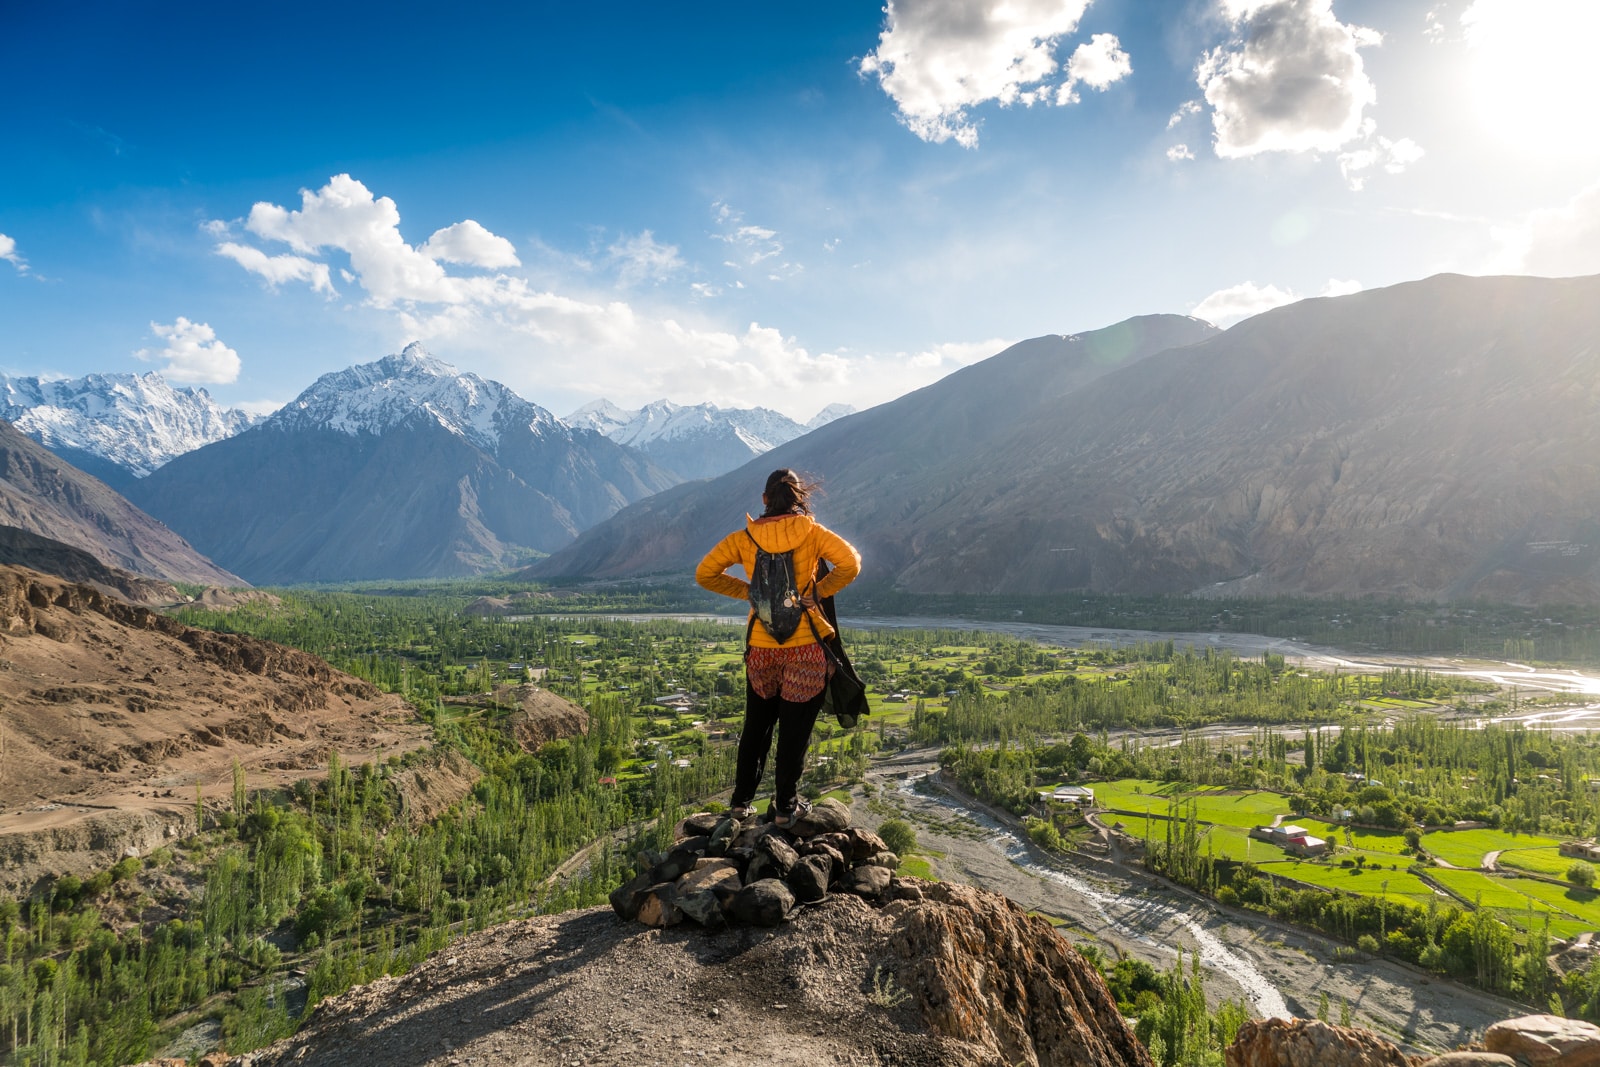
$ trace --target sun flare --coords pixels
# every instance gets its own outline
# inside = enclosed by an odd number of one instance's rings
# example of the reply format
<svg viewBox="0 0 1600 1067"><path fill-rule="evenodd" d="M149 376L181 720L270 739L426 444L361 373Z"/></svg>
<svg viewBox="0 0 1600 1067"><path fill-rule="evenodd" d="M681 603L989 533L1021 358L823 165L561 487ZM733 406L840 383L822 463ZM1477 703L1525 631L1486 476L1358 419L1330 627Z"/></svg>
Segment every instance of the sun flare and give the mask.
<svg viewBox="0 0 1600 1067"><path fill-rule="evenodd" d="M1600 101L1600 65L1595 64L1595 42L1600 39L1600 4L1592 0L1476 0L1461 17L1470 59L1470 105L1490 133L1517 148L1544 157L1600 154L1600 125L1594 112Z"/></svg>

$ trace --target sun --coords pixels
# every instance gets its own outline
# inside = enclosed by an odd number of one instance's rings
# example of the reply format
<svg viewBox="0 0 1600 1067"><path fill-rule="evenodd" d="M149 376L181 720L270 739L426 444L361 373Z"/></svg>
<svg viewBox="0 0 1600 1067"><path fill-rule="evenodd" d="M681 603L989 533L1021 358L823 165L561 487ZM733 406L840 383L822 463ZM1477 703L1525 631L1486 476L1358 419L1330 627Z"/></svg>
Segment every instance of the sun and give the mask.
<svg viewBox="0 0 1600 1067"><path fill-rule="evenodd" d="M1469 92L1466 100L1488 132L1509 146L1545 158L1600 154L1600 66L1595 63L1595 42L1600 39L1600 0L1475 0L1461 17L1469 60Z"/></svg>

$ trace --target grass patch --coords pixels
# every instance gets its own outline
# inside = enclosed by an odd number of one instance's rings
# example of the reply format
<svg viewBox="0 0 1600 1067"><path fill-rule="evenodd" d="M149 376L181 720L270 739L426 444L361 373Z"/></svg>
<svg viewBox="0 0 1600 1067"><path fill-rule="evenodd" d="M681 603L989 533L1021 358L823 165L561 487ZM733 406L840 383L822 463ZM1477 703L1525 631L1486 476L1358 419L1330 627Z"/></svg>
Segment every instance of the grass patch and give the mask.
<svg viewBox="0 0 1600 1067"><path fill-rule="evenodd" d="M1474 868L1480 866L1484 855L1489 851L1558 845L1555 839L1534 835L1516 835L1493 829L1471 829L1473 830L1435 831L1424 835L1422 842L1424 848L1430 853L1457 867Z"/></svg>
<svg viewBox="0 0 1600 1067"><path fill-rule="evenodd" d="M928 859L919 855L903 856L897 873L930 880L937 880L932 865Z"/></svg>

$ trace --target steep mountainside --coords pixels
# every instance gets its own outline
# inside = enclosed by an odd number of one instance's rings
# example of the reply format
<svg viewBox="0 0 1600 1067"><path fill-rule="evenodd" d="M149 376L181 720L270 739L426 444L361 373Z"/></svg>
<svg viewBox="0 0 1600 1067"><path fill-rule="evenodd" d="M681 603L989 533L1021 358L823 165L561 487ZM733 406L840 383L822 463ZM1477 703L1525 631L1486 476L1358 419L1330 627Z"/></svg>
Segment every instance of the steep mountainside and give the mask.
<svg viewBox="0 0 1600 1067"><path fill-rule="evenodd" d="M356 762L426 744L428 730L404 703L308 654L249 637L198 630L81 585L12 566L0 566L0 652L6 665L0 676L5 755L0 768L0 889L10 893L50 873L83 873L115 863L127 848L141 853L193 826L196 784L212 799L230 793L232 760L239 759L252 786L285 785L325 767L330 746Z"/></svg>
<svg viewBox="0 0 1600 1067"><path fill-rule="evenodd" d="M89 585L138 605L149 606L170 605L184 600L183 595L170 583L145 578L104 564L89 553L61 542L10 526L0 526L0 565L19 566L72 582Z"/></svg>
<svg viewBox="0 0 1600 1067"><path fill-rule="evenodd" d="M817 502L822 519L864 549L868 577L885 577L886 545L877 529L916 508L941 500L944 469L970 455L981 455L1008 440L1017 421L1033 415L1051 420L1068 396L1103 375L1166 349L1196 342L1217 332L1211 325L1180 316L1150 316L1083 335L1042 337L1027 341L888 404L832 422L710 482L681 486L637 504L583 535L574 545L529 569L534 576L616 576L690 568L710 545L741 522L746 511L758 508L764 475L782 465L822 476L826 495ZM959 524L962 516L946 511L940 519Z"/></svg>
<svg viewBox="0 0 1600 1067"><path fill-rule="evenodd" d="M0 416L70 463L120 490L178 455L231 436L259 421L258 417L237 409L222 408L204 389L175 388L156 372L144 374L91 374L82 378L50 381L32 377L0 377Z"/></svg>
<svg viewBox="0 0 1600 1067"><path fill-rule="evenodd" d="M500 384L460 372L411 345L402 354L322 377L294 401L252 430L178 458L130 490L142 506L259 583L459 575L504 567L569 543L577 533L626 505L679 480L643 456L589 430L575 430Z"/></svg>
<svg viewBox="0 0 1600 1067"><path fill-rule="evenodd" d="M619 443L639 449L664 466L691 480L712 477L733 469L779 445L853 411L848 405L831 404L804 426L775 411L763 408L727 409L708 403L686 406L660 399L634 412L622 409L602 398L567 416L568 424L591 427Z"/></svg>
<svg viewBox="0 0 1600 1067"><path fill-rule="evenodd" d="M987 411L977 394L945 423L951 443L918 464L880 458L873 411L808 436L812 446L786 459L829 478L824 520L862 539L869 570L907 590L1014 593L1082 588L1119 592L1214 590L1243 593L1388 594L1427 598L1486 597L1527 602L1600 599L1600 279L1439 277L1340 298L1309 300L1255 317L1216 337L1127 366L1047 405L1021 405L999 430L974 435L960 413ZM748 475L649 502L652 522L679 526L677 555L645 551L627 512L547 564L548 573L614 573L677 566L727 524ZM970 369L974 383L988 378L992 361Z"/></svg>
<svg viewBox="0 0 1600 1067"><path fill-rule="evenodd" d="M241 579L206 559L165 526L138 509L104 483L76 469L8 424L0 421L0 523L83 550L102 564L164 581L235 586L244 584Z"/></svg>

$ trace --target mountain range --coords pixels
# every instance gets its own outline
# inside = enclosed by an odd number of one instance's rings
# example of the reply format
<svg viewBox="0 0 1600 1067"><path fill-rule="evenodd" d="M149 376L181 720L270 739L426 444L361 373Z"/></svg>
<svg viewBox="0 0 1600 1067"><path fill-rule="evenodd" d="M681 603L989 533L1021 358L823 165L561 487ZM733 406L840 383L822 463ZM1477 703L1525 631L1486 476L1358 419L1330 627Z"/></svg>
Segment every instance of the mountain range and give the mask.
<svg viewBox="0 0 1600 1067"><path fill-rule="evenodd" d="M0 376L0 417L74 466L120 490L179 455L235 434L259 421L260 416L220 406L204 389L176 388L154 371L144 374L91 374L74 380Z"/></svg>
<svg viewBox="0 0 1600 1067"><path fill-rule="evenodd" d="M826 481L820 517L863 549L866 576L910 592L1027 593L1075 590L1129 593L1209 591L1244 594L1375 595L1550 602L1600 601L1600 280L1440 277L1342 297L1308 300L1259 315L1222 332L1195 320L1150 316L1077 337L1033 339L891 403L824 427L718 479L677 488L630 507L531 569L530 574L613 576L686 569L759 500L760 477L777 464L816 472Z"/></svg>
<svg viewBox="0 0 1600 1067"><path fill-rule="evenodd" d="M803 434L854 411L848 404L830 404L804 426L776 411L764 408L738 409L720 408L714 404L680 405L662 399L635 410L625 410L601 398L566 416L568 424L595 429L615 442L636 448L686 480L714 477Z"/></svg>
<svg viewBox="0 0 1600 1067"><path fill-rule="evenodd" d="M87 554L102 565L160 581L232 586L245 584L237 577L205 558L169 528L145 514L100 480L77 469L4 421L0 422L0 525L22 531L6 540L6 559L35 567L62 566L74 577L91 577L81 561L69 560L72 548Z"/></svg>
<svg viewBox="0 0 1600 1067"><path fill-rule="evenodd" d="M581 530L681 479L648 458L591 430L572 427L499 383L460 371L413 344L397 355L323 376L293 401L251 429L176 458L127 489L133 501L190 538L202 551L259 584L458 575L505 568L566 545Z"/></svg>

